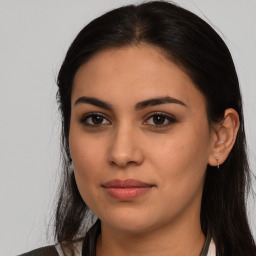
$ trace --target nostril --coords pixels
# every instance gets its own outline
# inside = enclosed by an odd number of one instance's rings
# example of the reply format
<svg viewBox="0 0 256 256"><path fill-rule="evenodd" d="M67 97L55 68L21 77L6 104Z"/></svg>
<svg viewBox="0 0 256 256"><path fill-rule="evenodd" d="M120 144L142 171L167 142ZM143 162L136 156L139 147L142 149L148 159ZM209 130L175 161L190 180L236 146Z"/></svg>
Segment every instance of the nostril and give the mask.
<svg viewBox="0 0 256 256"><path fill-rule="evenodd" d="M130 161L126 163L128 164L126 165L132 164L136 164L136 162L134 161Z"/></svg>
<svg viewBox="0 0 256 256"><path fill-rule="evenodd" d="M123 166L123 167L131 165L135 165L139 164L135 161L131 161L117 162L113 160L112 159L109 163L111 164L109 165L115 166L115 165L119 166Z"/></svg>

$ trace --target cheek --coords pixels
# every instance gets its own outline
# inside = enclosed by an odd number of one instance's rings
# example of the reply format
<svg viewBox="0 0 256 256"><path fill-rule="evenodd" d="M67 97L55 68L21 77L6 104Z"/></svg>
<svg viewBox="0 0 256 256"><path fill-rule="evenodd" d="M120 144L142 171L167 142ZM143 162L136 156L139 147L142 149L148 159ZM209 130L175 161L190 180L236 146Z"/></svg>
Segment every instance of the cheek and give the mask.
<svg viewBox="0 0 256 256"><path fill-rule="evenodd" d="M92 191L102 183L99 177L102 177L102 170L104 170L104 166L102 165L102 161L104 157L104 153L105 151L104 146L104 142L100 140L93 140L89 138L91 137L86 137L77 133L77 135L71 136L69 141L70 145L70 150L74 168L74 172L76 180L77 185L81 195L86 202Z"/></svg>
<svg viewBox="0 0 256 256"><path fill-rule="evenodd" d="M193 180L198 183L203 179L208 160L210 149L209 145L210 141L210 135L208 129L208 127L204 129L197 129L197 127L187 127L185 125L183 129L178 129L170 134L168 138L164 137L161 138L159 137L157 142L147 153L149 157L148 158L152 165L158 170L162 180L168 179L177 186L177 184L191 183L192 179Z"/></svg>
<svg viewBox="0 0 256 256"><path fill-rule="evenodd" d="M95 166L99 163L99 159L101 159L103 154L105 150L104 146L106 145L105 141L99 136L92 134L87 135L83 130L81 127L77 127L74 123L73 128L71 124L71 126L69 140L70 151L74 166L75 166L78 171L82 171L83 169L90 170L95 170Z"/></svg>
<svg viewBox="0 0 256 256"><path fill-rule="evenodd" d="M200 209L201 196L207 163L208 156L207 152L208 148L207 141L209 138L207 133L201 134L198 138L198 132L189 130L192 132L184 132L180 131L180 134L171 138L160 140L162 144L157 147L152 147L152 151L148 152L151 163L157 175L157 181L158 179L160 197L164 199L168 204L164 206L166 212L171 212L178 215L185 210L184 209L193 202L197 202L195 205Z"/></svg>

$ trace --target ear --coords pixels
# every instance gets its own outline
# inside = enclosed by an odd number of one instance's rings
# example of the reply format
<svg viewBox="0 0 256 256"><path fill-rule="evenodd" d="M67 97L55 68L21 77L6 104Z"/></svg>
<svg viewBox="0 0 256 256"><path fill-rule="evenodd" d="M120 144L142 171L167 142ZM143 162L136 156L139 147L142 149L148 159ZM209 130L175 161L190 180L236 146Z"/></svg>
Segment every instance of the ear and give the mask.
<svg viewBox="0 0 256 256"><path fill-rule="evenodd" d="M227 158L235 142L240 123L238 114L234 109L230 108L225 110L224 117L222 121L218 124L216 126L214 130L213 143L213 145L211 153L208 160L208 164L212 166L218 166L218 164L222 164Z"/></svg>

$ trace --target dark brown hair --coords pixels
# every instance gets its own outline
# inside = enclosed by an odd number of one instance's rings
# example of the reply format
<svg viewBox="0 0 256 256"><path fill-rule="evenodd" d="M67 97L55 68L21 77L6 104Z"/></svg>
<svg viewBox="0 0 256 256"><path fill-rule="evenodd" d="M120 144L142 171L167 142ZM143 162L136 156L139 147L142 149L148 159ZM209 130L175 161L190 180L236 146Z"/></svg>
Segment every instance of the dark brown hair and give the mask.
<svg viewBox="0 0 256 256"><path fill-rule="evenodd" d="M82 29L71 45L59 72L58 79L58 92L57 97L62 118L63 177L59 195L56 213L56 227L55 232L58 242L71 242L80 237L84 237L86 233L86 220L88 216L88 207L82 199L77 188L73 171L70 165L69 147L68 143L71 109L71 94L73 79L79 67L95 54L100 51L109 48L117 48L144 43L157 47L163 50L170 60L174 62L186 72L206 99L209 124L222 120L225 109L232 108L236 110L240 118L240 126L235 144L230 154L219 170L210 166L207 167L201 207L201 225L204 233L209 232L215 242L218 256L250 256L256 254L256 247L247 220L245 200L250 179L246 153L246 147L242 103L237 75L231 55L226 45L218 34L204 21L192 13L174 4L161 1L154 1L135 6L131 5L119 8L111 11L94 20Z"/></svg>

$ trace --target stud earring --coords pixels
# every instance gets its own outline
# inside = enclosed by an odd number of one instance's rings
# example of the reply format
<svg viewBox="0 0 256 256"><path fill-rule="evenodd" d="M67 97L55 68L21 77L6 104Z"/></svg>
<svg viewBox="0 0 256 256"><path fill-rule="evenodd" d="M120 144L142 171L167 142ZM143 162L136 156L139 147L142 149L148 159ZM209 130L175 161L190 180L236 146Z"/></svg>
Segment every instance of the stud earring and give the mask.
<svg viewBox="0 0 256 256"><path fill-rule="evenodd" d="M220 166L219 159L220 158L216 157L215 158L217 162L217 168L220 169Z"/></svg>

